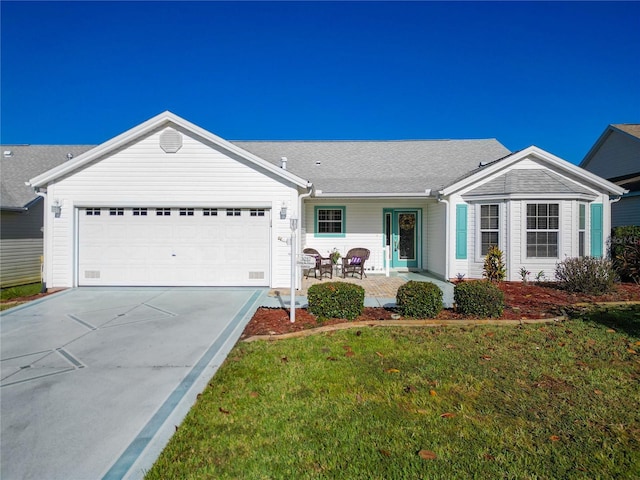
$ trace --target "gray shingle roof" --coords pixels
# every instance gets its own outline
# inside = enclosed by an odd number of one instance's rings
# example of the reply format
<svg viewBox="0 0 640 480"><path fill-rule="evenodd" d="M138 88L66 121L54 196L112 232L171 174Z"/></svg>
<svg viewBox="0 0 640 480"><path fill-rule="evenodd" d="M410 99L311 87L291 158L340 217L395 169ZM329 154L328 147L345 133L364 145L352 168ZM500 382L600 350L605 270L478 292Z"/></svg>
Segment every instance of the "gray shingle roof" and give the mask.
<svg viewBox="0 0 640 480"><path fill-rule="evenodd" d="M536 169L514 169L472 190L464 195L463 197L485 195L531 194L547 193L552 194L572 194L576 193L591 194L593 193L578 184L570 181L548 170Z"/></svg>
<svg viewBox="0 0 640 480"><path fill-rule="evenodd" d="M475 140L410 140L388 141L231 141L236 145L274 164L279 166L281 157L288 157L287 169L298 176L312 181L316 189L326 193L382 194L424 193L428 188L434 192L476 167L482 162L490 162L511 153L495 139Z"/></svg>
<svg viewBox="0 0 640 480"><path fill-rule="evenodd" d="M28 180L68 160L67 153L77 156L94 147L93 145L0 145L0 208L7 209L23 209L37 197L32 188L25 185ZM11 152L11 155L5 156L5 152Z"/></svg>

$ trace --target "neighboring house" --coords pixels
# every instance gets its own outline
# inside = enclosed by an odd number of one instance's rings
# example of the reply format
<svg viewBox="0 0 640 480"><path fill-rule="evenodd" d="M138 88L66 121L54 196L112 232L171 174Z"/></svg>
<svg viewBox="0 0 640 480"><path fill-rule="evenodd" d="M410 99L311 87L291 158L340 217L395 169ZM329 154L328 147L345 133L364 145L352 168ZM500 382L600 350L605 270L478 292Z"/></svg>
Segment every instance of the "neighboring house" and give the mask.
<svg viewBox="0 0 640 480"><path fill-rule="evenodd" d="M25 184L30 178L67 161L71 158L88 150L91 146L41 146L19 145L2 145L0 161L0 284L1 288L38 282L41 280L41 260L43 253L43 199Z"/></svg>
<svg viewBox="0 0 640 480"><path fill-rule="evenodd" d="M496 140L229 142L167 111L61 165L32 178L29 183L45 197L45 274L48 286L65 287L92 285L213 285L286 287L290 284L291 218L300 219L296 229L297 251L309 246L324 253L336 248L343 254L353 246L371 249L367 270L382 273L386 268L424 270L447 280L463 273L468 278L481 278L484 252L492 243L504 250L509 280L518 280L521 266L551 276L557 262L567 256L602 255L610 227L610 202L626 190L533 146L512 154Z"/></svg>
<svg viewBox="0 0 640 480"><path fill-rule="evenodd" d="M581 167L602 177L628 190L619 202L612 204L612 227L632 225L640 226L640 124L615 124L607 127L580 164Z"/></svg>

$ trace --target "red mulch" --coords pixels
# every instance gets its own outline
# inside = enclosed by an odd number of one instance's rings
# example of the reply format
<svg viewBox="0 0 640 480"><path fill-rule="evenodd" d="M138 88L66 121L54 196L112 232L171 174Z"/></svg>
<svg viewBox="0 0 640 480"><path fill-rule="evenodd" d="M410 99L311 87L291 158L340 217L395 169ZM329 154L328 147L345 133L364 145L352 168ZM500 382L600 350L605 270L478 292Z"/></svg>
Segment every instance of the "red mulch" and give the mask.
<svg viewBox="0 0 640 480"><path fill-rule="evenodd" d="M632 284L617 284L614 293L598 296L593 296L569 293L559 289L552 283L542 285L526 284L519 282L502 282L498 285L505 295L506 306L501 319L535 319L558 316L567 308L578 303L612 302L633 300L640 301L640 285ZM304 330L321 326L343 323L345 319L328 319L320 323L317 318L305 309L296 309L296 322L292 325L289 320L289 310L284 308L264 308L259 308L244 330L242 337L257 335L275 335ZM366 307L361 315L355 321L390 320L395 313L392 309ZM466 318L451 309L444 309L436 318L441 320Z"/></svg>

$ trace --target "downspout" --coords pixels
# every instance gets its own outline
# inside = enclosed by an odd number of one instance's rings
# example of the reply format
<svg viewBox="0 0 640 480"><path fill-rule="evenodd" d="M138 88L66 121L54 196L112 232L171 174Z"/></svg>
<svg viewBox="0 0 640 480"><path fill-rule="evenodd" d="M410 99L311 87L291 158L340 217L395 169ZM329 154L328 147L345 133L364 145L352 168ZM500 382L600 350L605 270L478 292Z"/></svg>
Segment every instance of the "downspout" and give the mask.
<svg viewBox="0 0 640 480"><path fill-rule="evenodd" d="M450 217L449 210L450 206L449 201L442 197L442 192L438 192L437 201L445 204L445 252L445 281L449 281L450 276L449 275L450 251L449 252L450 241L449 222L450 224L449 215Z"/></svg>
<svg viewBox="0 0 640 480"><path fill-rule="evenodd" d="M47 293L46 280L46 263L49 257L46 251L49 244L47 237L48 232L47 221L48 216L47 213L47 192L45 191L36 190L35 192L37 196L42 197L44 205L43 210L43 247L41 269L41 283L42 281L41 293Z"/></svg>
<svg viewBox="0 0 640 480"><path fill-rule="evenodd" d="M302 209L303 200L309 197L313 194L314 190L313 184L309 182L307 185L309 191L298 195L298 228L297 243L298 241L297 248L297 252L301 252L301 245L302 243L301 232L302 218L303 220ZM296 287L299 288L301 286L296 283Z"/></svg>

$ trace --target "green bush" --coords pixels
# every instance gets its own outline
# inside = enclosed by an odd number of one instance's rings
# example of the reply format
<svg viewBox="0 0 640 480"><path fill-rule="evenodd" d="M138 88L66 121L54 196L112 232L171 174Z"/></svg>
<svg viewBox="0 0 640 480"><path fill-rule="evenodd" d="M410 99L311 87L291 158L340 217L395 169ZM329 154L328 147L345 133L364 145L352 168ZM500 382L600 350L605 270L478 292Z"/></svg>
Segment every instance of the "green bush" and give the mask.
<svg viewBox="0 0 640 480"><path fill-rule="evenodd" d="M407 317L418 318L434 318L443 308L442 300L443 294L439 287L433 283L429 282L409 281L398 288L396 298L396 305L400 314Z"/></svg>
<svg viewBox="0 0 640 480"><path fill-rule="evenodd" d="M555 274L561 288L570 292L577 293L583 293L593 295L600 295L609 292L613 289L615 274L612 263L608 259L592 257L572 258L567 258L556 265Z"/></svg>
<svg viewBox="0 0 640 480"><path fill-rule="evenodd" d="M463 314L480 317L500 317L504 309L504 294L497 286L489 281L484 280L482 281L473 281L460 283L455 286L454 291L454 300L457 307L457 311Z"/></svg>
<svg viewBox="0 0 640 480"><path fill-rule="evenodd" d="M329 282L316 284L309 287L307 295L309 312L317 316L321 319L326 318L344 318L349 320L353 320L363 312L365 291L361 286L354 284L343 282Z"/></svg>
<svg viewBox="0 0 640 480"><path fill-rule="evenodd" d="M483 269L483 277L488 280L498 282L504 280L506 273L506 268L503 261L503 252L496 246L491 246L485 258Z"/></svg>
<svg viewBox="0 0 640 480"><path fill-rule="evenodd" d="M611 256L614 268L622 281L633 281L640 284L640 226L622 226L613 229L611 240Z"/></svg>

